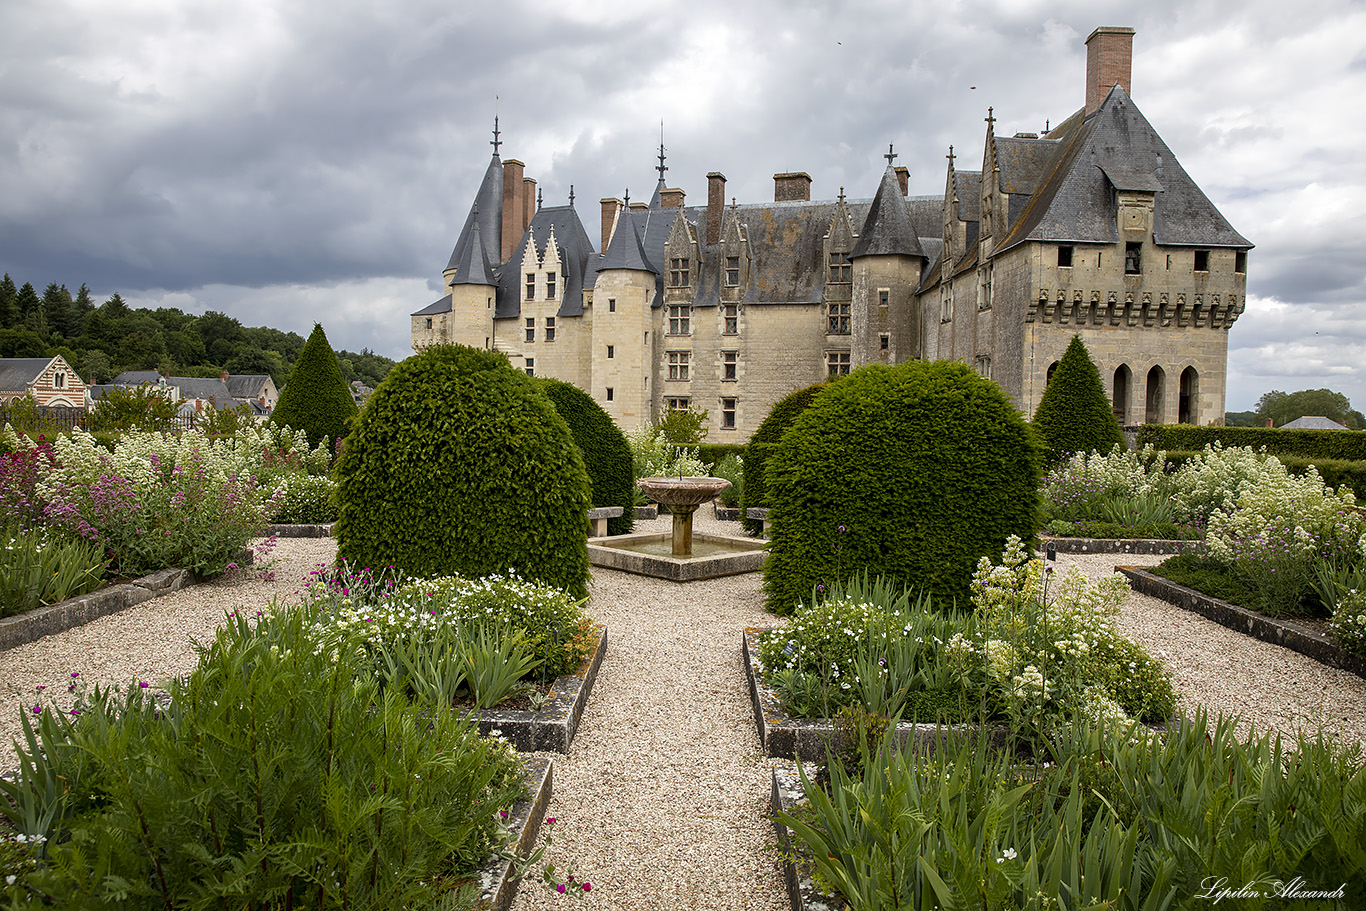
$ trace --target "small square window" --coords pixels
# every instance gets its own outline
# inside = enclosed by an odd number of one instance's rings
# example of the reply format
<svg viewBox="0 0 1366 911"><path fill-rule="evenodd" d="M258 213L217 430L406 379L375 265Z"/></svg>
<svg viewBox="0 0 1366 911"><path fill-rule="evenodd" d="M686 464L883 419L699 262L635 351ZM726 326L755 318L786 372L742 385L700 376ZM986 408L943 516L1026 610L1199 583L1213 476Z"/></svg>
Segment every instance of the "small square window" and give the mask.
<svg viewBox="0 0 1366 911"><path fill-rule="evenodd" d="M1057 250L1057 265L1060 267L1072 267L1073 263L1073 256L1074 248L1069 245L1060 245Z"/></svg>
<svg viewBox="0 0 1366 911"><path fill-rule="evenodd" d="M828 377L834 377L848 375L850 371L850 352L846 350L842 351L833 351L827 352L827 361Z"/></svg>
<svg viewBox="0 0 1366 911"><path fill-rule="evenodd" d="M736 256L731 256L726 258L726 285L734 287L740 285L740 257Z"/></svg>
<svg viewBox="0 0 1366 911"><path fill-rule="evenodd" d="M425 328L429 330L433 328L433 319L429 317L425 321Z"/></svg>
<svg viewBox="0 0 1366 911"><path fill-rule="evenodd" d="M889 335L884 333L880 335L880 348L883 352L889 350Z"/></svg>
<svg viewBox="0 0 1366 911"><path fill-rule="evenodd" d="M525 341L528 343L533 343L535 338L535 322L534 318L526 318L525 323Z"/></svg>
<svg viewBox="0 0 1366 911"><path fill-rule="evenodd" d="M1241 274L1246 273L1247 257L1247 251L1243 250L1235 251L1235 267L1234 271Z"/></svg>
<svg viewBox="0 0 1366 911"><path fill-rule="evenodd" d="M666 408L672 411L687 411L690 406L690 398L686 397L667 397L665 400Z"/></svg>
<svg viewBox="0 0 1366 911"><path fill-rule="evenodd" d="M528 376L534 376L534 358L525 358L525 371Z"/></svg>
<svg viewBox="0 0 1366 911"><path fill-rule="evenodd" d="M724 351L721 353L723 370L722 381L736 381L738 378L738 352L734 351Z"/></svg>
<svg viewBox="0 0 1366 911"><path fill-rule="evenodd" d="M614 387L606 387L606 401L614 401Z"/></svg>
<svg viewBox="0 0 1366 911"><path fill-rule="evenodd" d="M723 311L723 334L733 335L738 334L738 305L734 304L725 304L722 309Z"/></svg>
<svg viewBox="0 0 1366 911"><path fill-rule="evenodd" d="M547 317L545 323L545 342L554 342L556 333L556 317Z"/></svg>
<svg viewBox="0 0 1366 911"><path fill-rule="evenodd" d="M1139 242L1128 242L1125 246L1125 274L1140 274L1142 271L1142 244Z"/></svg>
<svg viewBox="0 0 1366 911"><path fill-rule="evenodd" d="M1209 250L1196 250L1194 253L1194 271L1199 272L1205 272L1209 271Z"/></svg>
<svg viewBox="0 0 1366 911"><path fill-rule="evenodd" d="M879 307L885 308L889 306L889 299L890 295L888 290L879 290Z"/></svg>
<svg viewBox="0 0 1366 911"><path fill-rule="evenodd" d="M529 301L534 299L535 293L535 276L532 272L525 275L525 299Z"/></svg>
<svg viewBox="0 0 1366 911"><path fill-rule="evenodd" d="M608 308L609 312L616 312L616 299L608 299Z"/></svg>
<svg viewBox="0 0 1366 911"><path fill-rule="evenodd" d="M606 356L609 360L614 358L614 345L606 345Z"/></svg>
<svg viewBox="0 0 1366 911"><path fill-rule="evenodd" d="M667 370L667 380L684 381L689 380L690 364L690 351L669 351L666 356Z"/></svg>
<svg viewBox="0 0 1366 911"><path fill-rule="evenodd" d="M668 329L668 335L690 335L690 306L669 306L668 311L669 324Z"/></svg>
<svg viewBox="0 0 1366 911"><path fill-rule="evenodd" d="M547 300L556 300L557 272L548 272L547 277Z"/></svg>
<svg viewBox="0 0 1366 911"><path fill-rule="evenodd" d="M736 421L737 399L733 398L722 398L722 405L721 414L722 416L721 425L723 429L736 429Z"/></svg>

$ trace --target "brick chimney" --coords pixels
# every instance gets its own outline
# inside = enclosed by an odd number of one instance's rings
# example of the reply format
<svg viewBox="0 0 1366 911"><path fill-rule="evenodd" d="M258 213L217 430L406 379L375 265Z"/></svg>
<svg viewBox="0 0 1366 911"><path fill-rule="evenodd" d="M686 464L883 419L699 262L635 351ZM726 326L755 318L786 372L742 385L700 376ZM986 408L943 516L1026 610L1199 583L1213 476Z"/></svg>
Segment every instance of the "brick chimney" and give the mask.
<svg viewBox="0 0 1366 911"><path fill-rule="evenodd" d="M536 200L537 180L523 177L523 215L522 222L523 230L531 224L536 211Z"/></svg>
<svg viewBox="0 0 1366 911"><path fill-rule="evenodd" d="M907 167L901 166L894 168L894 172L898 181L899 187L903 197L908 196L909 178L909 172Z"/></svg>
<svg viewBox="0 0 1366 911"><path fill-rule="evenodd" d="M617 215L623 204L621 199L608 197L600 199L601 211L601 242L600 253L605 254L609 244Z"/></svg>
<svg viewBox="0 0 1366 911"><path fill-rule="evenodd" d="M500 262L508 262L521 239L523 232L523 205L522 194L524 190L523 178L525 164L519 160L509 159L504 161Z"/></svg>
<svg viewBox="0 0 1366 911"><path fill-rule="evenodd" d="M1114 84L1118 83L1126 93L1131 94L1131 70L1134 29L1127 27L1097 27L1086 40L1087 58L1085 116L1097 111Z"/></svg>
<svg viewBox="0 0 1366 911"><path fill-rule="evenodd" d="M661 191L661 207L667 209L684 207L685 191L677 188L667 188Z"/></svg>
<svg viewBox="0 0 1366 911"><path fill-rule="evenodd" d="M805 172L774 173L774 202L791 201L810 201L810 193L811 177Z"/></svg>
<svg viewBox="0 0 1366 911"><path fill-rule="evenodd" d="M643 202L631 202L629 208L633 211L643 211L648 210L650 204Z"/></svg>
<svg viewBox="0 0 1366 911"><path fill-rule="evenodd" d="M228 371L225 370L220 373L220 378L225 384L228 380L230 375Z"/></svg>
<svg viewBox="0 0 1366 911"><path fill-rule="evenodd" d="M720 239L725 197L725 175L719 172L711 172L707 175L708 181L707 223L706 240L707 244L718 244Z"/></svg>

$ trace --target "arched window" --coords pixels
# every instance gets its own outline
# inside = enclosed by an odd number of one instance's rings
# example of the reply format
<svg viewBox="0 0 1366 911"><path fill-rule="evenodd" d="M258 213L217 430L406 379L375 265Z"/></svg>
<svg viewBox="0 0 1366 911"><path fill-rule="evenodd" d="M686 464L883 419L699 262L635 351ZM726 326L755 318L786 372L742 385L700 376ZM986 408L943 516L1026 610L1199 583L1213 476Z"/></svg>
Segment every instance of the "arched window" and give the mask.
<svg viewBox="0 0 1366 911"><path fill-rule="evenodd" d="M1129 399L1132 377L1130 369L1125 365L1120 365L1115 371L1113 379L1112 408L1117 419L1122 426L1128 423L1129 411Z"/></svg>
<svg viewBox="0 0 1366 911"><path fill-rule="evenodd" d="M1185 369L1181 374L1180 383L1178 418L1178 423L1191 424L1199 424L1199 411L1198 404L1199 386L1198 373L1193 366Z"/></svg>
<svg viewBox="0 0 1366 911"><path fill-rule="evenodd" d="M1162 419L1164 403L1164 390L1165 374L1161 367L1155 365L1148 373L1147 377L1145 422L1150 424L1161 423Z"/></svg>
<svg viewBox="0 0 1366 911"><path fill-rule="evenodd" d="M1048 366L1046 373L1046 384L1051 381L1051 379L1059 364L1059 361L1054 361Z"/></svg>

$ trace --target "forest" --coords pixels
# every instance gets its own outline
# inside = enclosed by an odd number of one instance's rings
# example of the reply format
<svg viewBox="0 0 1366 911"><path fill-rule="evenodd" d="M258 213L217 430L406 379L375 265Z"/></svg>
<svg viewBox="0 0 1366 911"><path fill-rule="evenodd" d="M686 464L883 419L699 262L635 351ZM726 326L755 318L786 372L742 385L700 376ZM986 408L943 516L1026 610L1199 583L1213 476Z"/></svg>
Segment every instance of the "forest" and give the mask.
<svg viewBox="0 0 1366 911"><path fill-rule="evenodd" d="M155 370L175 376L212 377L226 371L232 374L269 374L278 388L285 386L306 339L298 334L267 327L248 327L226 314L208 311L201 315L188 314L176 308L133 309L116 293L97 307L85 283L73 295L64 284L49 283L40 295L30 282L17 287L8 273L0 281L0 357L18 358L63 356L88 384L107 383L124 370ZM336 349L345 380L376 386L396 362L364 348L360 353Z"/></svg>

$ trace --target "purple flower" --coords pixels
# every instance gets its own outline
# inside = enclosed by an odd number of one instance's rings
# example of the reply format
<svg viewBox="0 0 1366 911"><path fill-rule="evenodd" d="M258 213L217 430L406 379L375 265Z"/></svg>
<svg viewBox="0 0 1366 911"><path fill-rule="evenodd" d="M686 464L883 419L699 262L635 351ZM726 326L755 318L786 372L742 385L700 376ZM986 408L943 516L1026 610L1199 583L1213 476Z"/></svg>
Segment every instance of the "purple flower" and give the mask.
<svg viewBox="0 0 1366 911"><path fill-rule="evenodd" d="M585 881L582 885L582 889L586 892L591 891L591 882Z"/></svg>
<svg viewBox="0 0 1366 911"><path fill-rule="evenodd" d="M554 825L557 821L557 817L548 817L546 820L547 824Z"/></svg>
<svg viewBox="0 0 1366 911"><path fill-rule="evenodd" d="M139 687L142 688L147 688L151 685L150 684L144 681L140 681L139 683Z"/></svg>
<svg viewBox="0 0 1366 911"><path fill-rule="evenodd" d="M839 525L837 530L841 533L845 533L847 529L845 525Z"/></svg>
<svg viewBox="0 0 1366 911"><path fill-rule="evenodd" d="M557 884L555 888L557 892L562 894L566 892L566 886L563 884Z"/></svg>
<svg viewBox="0 0 1366 911"><path fill-rule="evenodd" d="M34 715L40 715L44 708L40 705L34 705L31 710Z"/></svg>

